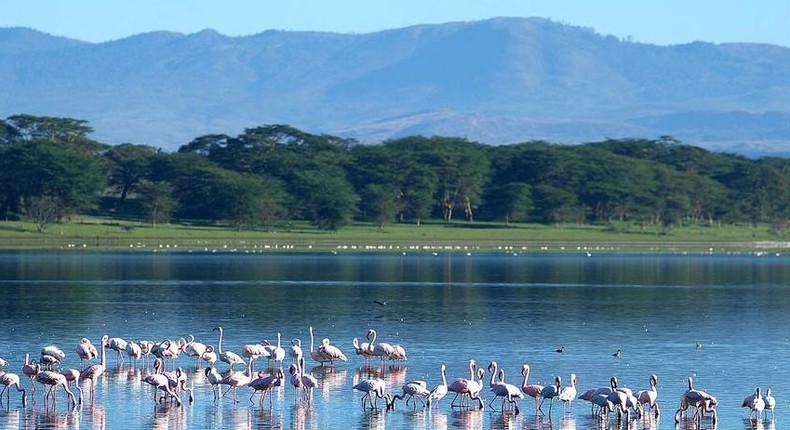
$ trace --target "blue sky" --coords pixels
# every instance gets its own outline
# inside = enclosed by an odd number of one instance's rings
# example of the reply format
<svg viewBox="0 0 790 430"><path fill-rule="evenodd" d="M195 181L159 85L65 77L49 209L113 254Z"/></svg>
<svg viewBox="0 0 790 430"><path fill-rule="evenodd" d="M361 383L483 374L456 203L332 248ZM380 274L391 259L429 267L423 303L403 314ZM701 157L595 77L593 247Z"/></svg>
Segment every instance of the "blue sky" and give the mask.
<svg viewBox="0 0 790 430"><path fill-rule="evenodd" d="M102 42L145 32L164 30L190 34L209 27L229 36L249 35L272 29L364 33L412 25L476 20L500 16L527 17L541 17L568 24L594 28L598 33L609 34L622 38L631 37L634 41L663 45L679 44L700 41L717 43L734 42L770 43L790 47L790 0L460 0L223 0L0 0L0 27L29 27L52 34L93 42Z"/></svg>

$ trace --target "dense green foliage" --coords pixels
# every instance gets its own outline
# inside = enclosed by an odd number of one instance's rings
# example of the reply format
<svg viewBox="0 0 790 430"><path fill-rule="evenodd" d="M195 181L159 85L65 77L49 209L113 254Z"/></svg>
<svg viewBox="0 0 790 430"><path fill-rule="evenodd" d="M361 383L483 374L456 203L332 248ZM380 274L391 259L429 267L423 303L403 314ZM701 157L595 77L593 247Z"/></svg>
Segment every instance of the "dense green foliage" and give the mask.
<svg viewBox="0 0 790 430"><path fill-rule="evenodd" d="M238 229L267 228L278 221L307 220L320 229L335 231L355 219L374 221L382 228L388 222L420 223L426 219L573 224L622 225L623 221L644 227L723 223L770 223L780 235L790 224L790 160L779 158L749 159L738 155L714 153L664 137L656 140L630 139L568 145L534 142L492 147L460 138L412 136L375 145L360 145L348 139L307 133L289 126L273 125L250 128L238 136L212 135L200 136L171 154L146 145L128 144L107 146L86 138L91 129L83 120L18 115L0 121L0 206L5 218L30 217L41 227L68 214L95 211L159 223L174 219L232 225Z"/></svg>

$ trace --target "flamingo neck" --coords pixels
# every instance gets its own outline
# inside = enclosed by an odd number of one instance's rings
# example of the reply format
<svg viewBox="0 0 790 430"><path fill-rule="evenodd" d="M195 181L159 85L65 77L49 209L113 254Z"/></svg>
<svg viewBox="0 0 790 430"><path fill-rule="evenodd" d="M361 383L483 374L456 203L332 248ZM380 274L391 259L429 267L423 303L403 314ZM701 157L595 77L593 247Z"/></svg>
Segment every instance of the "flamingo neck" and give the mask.
<svg viewBox="0 0 790 430"><path fill-rule="evenodd" d="M446 375L446 368L444 367L442 367L441 372L442 377L442 381L443 385L447 386Z"/></svg>

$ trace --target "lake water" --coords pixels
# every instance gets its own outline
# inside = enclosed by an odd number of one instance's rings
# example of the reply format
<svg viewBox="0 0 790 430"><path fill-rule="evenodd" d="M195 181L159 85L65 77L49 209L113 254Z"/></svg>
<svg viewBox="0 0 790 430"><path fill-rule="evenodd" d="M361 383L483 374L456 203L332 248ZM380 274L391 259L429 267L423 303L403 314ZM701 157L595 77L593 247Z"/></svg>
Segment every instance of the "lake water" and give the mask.
<svg viewBox="0 0 790 430"><path fill-rule="evenodd" d="M144 429L294 428L427 429L459 428L580 429L619 428L613 418L603 425L590 416L589 403L574 401L572 413L563 415L561 403L554 403L551 416L536 416L532 399L522 399L520 415L489 409L451 408L449 395L431 410L398 404L394 411L363 409L353 383L371 374L350 344L354 337L363 338L368 328L377 329L378 341L404 345L410 358L398 367L388 362L382 373L389 393L400 393L404 382L422 378L432 387L440 382L439 366L446 364L448 380L469 376L468 359L484 364L496 359L508 382L521 386L521 364L531 365L530 382L550 383L559 374L565 386L571 372L578 375L578 392L606 385L612 375L630 389L647 389L649 374L657 373L661 420L634 421L629 428L674 429L673 415L688 378L718 398L719 429L782 428L788 418L790 389L790 256L770 254L715 255L535 254L340 254L140 253L74 251L70 252L0 252L0 356L11 363L5 370L20 374L25 352L37 358L42 347L55 343L67 353L62 367L77 368L81 365L74 351L82 336L98 345L103 334L137 341L175 339L193 334L200 342L217 345L216 326L224 326L223 349L240 352L242 345L282 335L284 347L298 337L308 352L310 325L319 339L327 337L350 357L330 370L316 366L312 372L322 383L310 406L299 400L288 383L274 391L273 407L249 403L250 388L238 389L239 405L226 398L214 402L209 384L194 360L182 355L177 361L194 385L195 402L182 407L155 405L151 387L140 380L151 371L117 366L115 351L107 351L108 370L96 385L95 398L76 409L68 408L61 392L55 410L45 408L42 385L24 407L15 390L0 409L0 424L3 428ZM757 387L771 387L778 401L775 419L752 423L740 402ZM620 360L611 355L616 349L623 351ZM226 363L216 362L220 371L228 370ZM30 389L30 382L23 377L22 387ZM308 357L308 368L319 365ZM486 387L484 399L493 399ZM701 428L714 428L707 420Z"/></svg>

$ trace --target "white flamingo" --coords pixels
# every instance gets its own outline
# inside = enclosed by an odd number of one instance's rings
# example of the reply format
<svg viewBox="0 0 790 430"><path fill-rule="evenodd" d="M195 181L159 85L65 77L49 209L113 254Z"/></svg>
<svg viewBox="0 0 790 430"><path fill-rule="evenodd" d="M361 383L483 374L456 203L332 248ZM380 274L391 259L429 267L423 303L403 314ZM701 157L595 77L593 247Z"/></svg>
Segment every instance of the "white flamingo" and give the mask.
<svg viewBox="0 0 790 430"><path fill-rule="evenodd" d="M309 327L310 341L310 354L312 359L317 362L322 366L323 366L325 362L331 361L317 350L314 350L314 340L313 327L311 326Z"/></svg>
<svg viewBox="0 0 790 430"><path fill-rule="evenodd" d="M749 408L750 410L749 418L751 419L753 415L757 419L762 419L762 413L765 408L765 402L761 393L761 389L757 387L754 394L749 396L744 399L741 406L744 407Z"/></svg>
<svg viewBox="0 0 790 430"><path fill-rule="evenodd" d="M233 400L238 404L236 393L238 388L246 386L252 381L252 371L253 361L251 358L244 372L233 372L221 380L221 384L230 386L229 387L222 396L224 398L232 388L234 392Z"/></svg>
<svg viewBox="0 0 790 430"><path fill-rule="evenodd" d="M402 386L402 393L399 395L390 396L388 400L388 408L394 410L396 400L405 400L407 407L410 400L413 402L413 408L416 409L416 399L419 399L424 408L425 402L424 398L426 398L430 395L430 391L427 388L427 382L420 380L408 382Z"/></svg>
<svg viewBox="0 0 790 430"><path fill-rule="evenodd" d="M233 352L229 351L222 351L223 328L220 326L213 328L213 331L219 331L218 347L219 359L225 363L229 364L229 369L233 372L233 364L244 364L245 362L239 355Z"/></svg>
<svg viewBox="0 0 790 430"><path fill-rule="evenodd" d="M214 393L214 398L215 400L219 398L219 394L217 390L218 386L221 384L222 378L220 374L214 366L208 366L205 370L205 375Z"/></svg>
<svg viewBox="0 0 790 430"><path fill-rule="evenodd" d="M545 400L548 399L550 400L549 412L549 416L551 416L551 411L553 403L553 399L559 396L561 384L561 377L556 375L554 385L546 386L541 392L541 401L538 410L543 413L542 409L542 405Z"/></svg>
<svg viewBox="0 0 790 430"><path fill-rule="evenodd" d="M506 400L514 406L514 410L516 415L520 413L518 406L517 399L523 398L523 394L519 387L505 382L505 377L504 370L498 369L498 365L496 361L491 361L488 367L491 374L489 385L490 391L495 394L495 400L498 396L503 398L501 410L504 410L504 401ZM495 381L494 377L496 373L499 375L500 381ZM492 402L489 402L489 408L493 409Z"/></svg>
<svg viewBox="0 0 790 430"><path fill-rule="evenodd" d="M331 345L330 340L331 339L325 338L321 341L321 345L318 350L321 355L329 359L330 366L334 366L334 361L337 360L343 361L347 361L347 357L337 346Z"/></svg>
<svg viewBox="0 0 790 430"><path fill-rule="evenodd" d="M383 342L376 344L377 335L377 331L373 329L369 329L367 335L370 342L369 348L371 348L373 357L374 356L380 357L381 361L381 366L384 367L384 360L390 356L394 350L393 346L389 343Z"/></svg>
<svg viewBox="0 0 790 430"><path fill-rule="evenodd" d="M766 391L766 392L763 398L765 405L766 416L768 411L772 412L771 413L773 419L774 417L774 412L776 404L776 401L772 394L772 390L769 386Z"/></svg>
<svg viewBox="0 0 790 430"><path fill-rule="evenodd" d="M117 337L107 339L106 347L113 350L117 352L117 361L118 365L123 365L123 353L126 351L127 341L121 338Z"/></svg>
<svg viewBox="0 0 790 430"><path fill-rule="evenodd" d="M571 373L570 378L570 385L563 388L559 396L559 400L563 402L563 412L565 412L566 404L568 408L568 412L572 412L572 403L575 398L577 394L577 379L576 374Z"/></svg>
<svg viewBox="0 0 790 430"><path fill-rule="evenodd" d="M437 405L441 399L445 397L448 391L448 387L446 377L446 366L442 363L440 370L442 382L432 389L428 397L428 403L429 408L434 401Z"/></svg>
<svg viewBox="0 0 790 430"><path fill-rule="evenodd" d="M361 400L362 407L364 410L366 401L370 400L371 409L377 408L377 398L385 398L386 403L385 390L385 382L379 378L375 378L373 379L362 379L351 388L365 393Z"/></svg>
<svg viewBox="0 0 790 430"><path fill-rule="evenodd" d="M188 337L189 339L183 350L186 355L190 357L195 357L196 361L196 367L199 368L200 366L200 362L204 353L206 352L207 347L204 343L195 341L194 335L190 334Z"/></svg>
<svg viewBox="0 0 790 430"><path fill-rule="evenodd" d="M80 342L77 346L75 351L80 359L80 366L82 367L84 361L90 361L98 357L98 351L89 339L83 337Z"/></svg>

